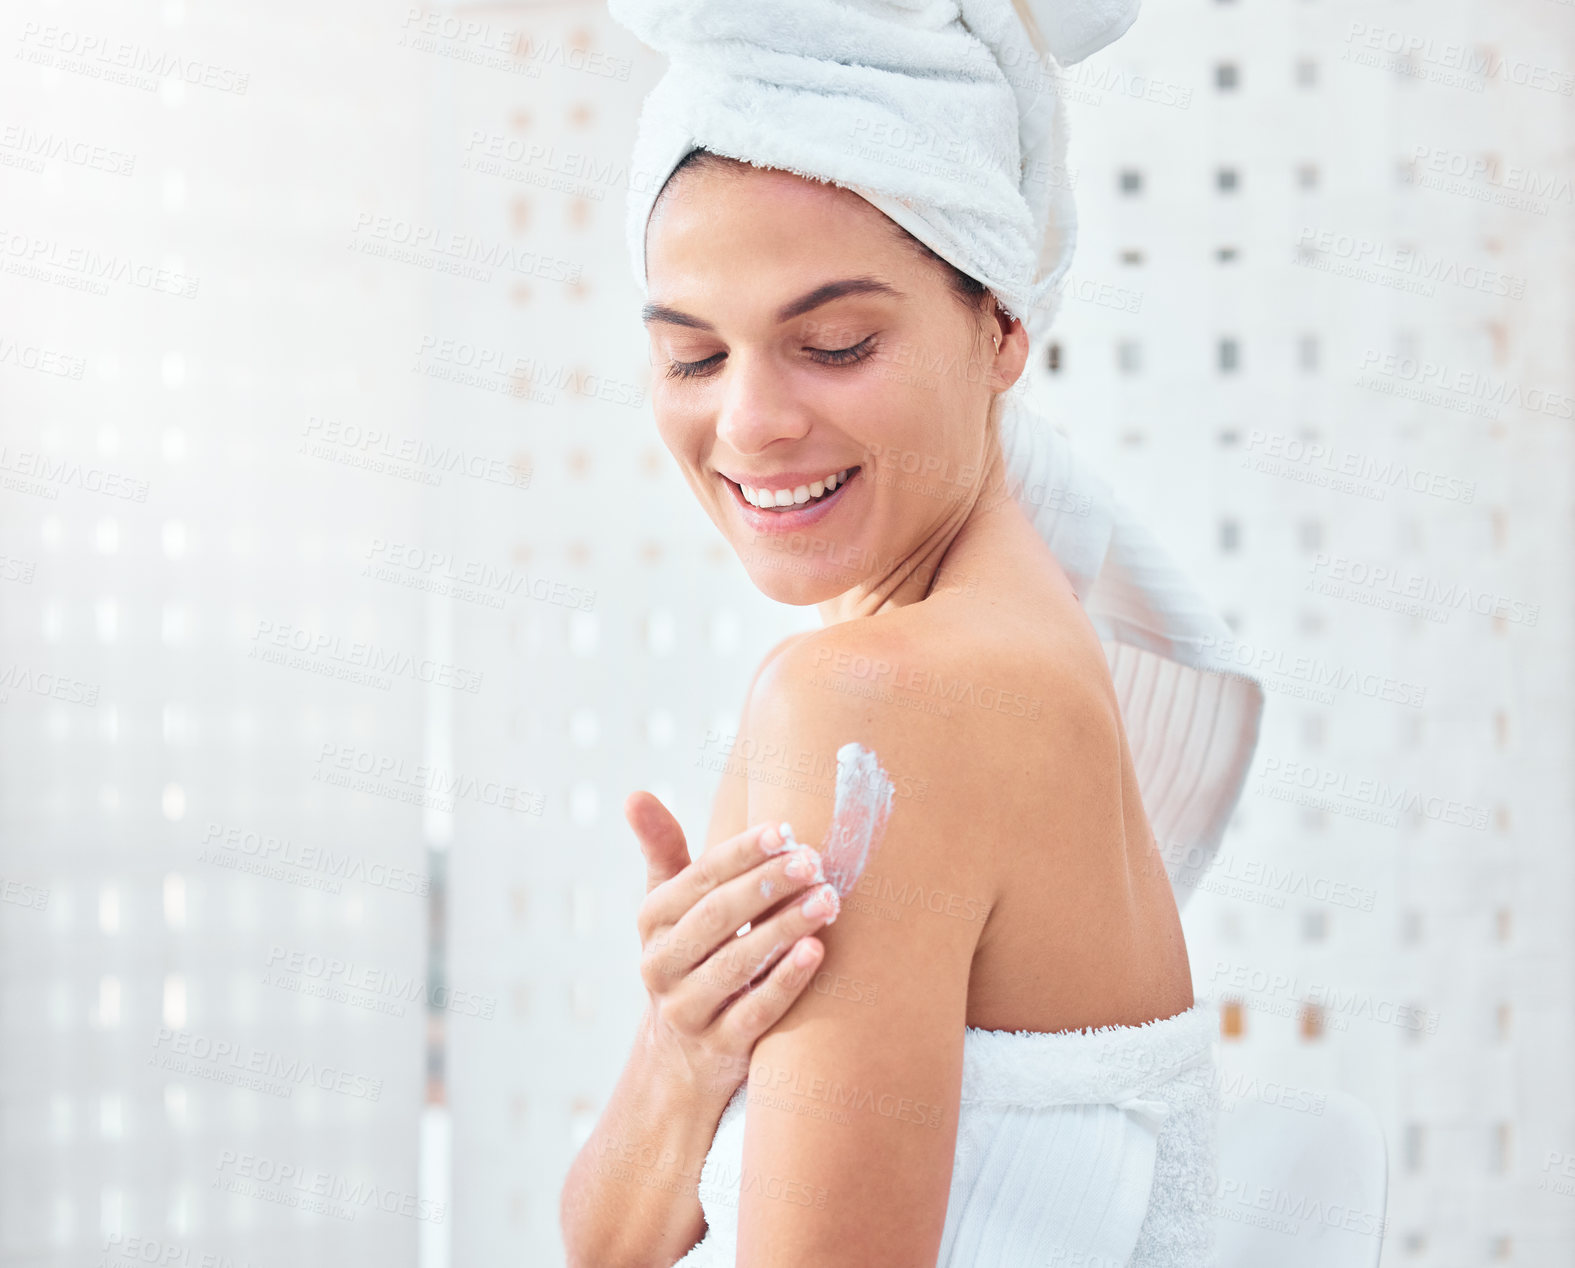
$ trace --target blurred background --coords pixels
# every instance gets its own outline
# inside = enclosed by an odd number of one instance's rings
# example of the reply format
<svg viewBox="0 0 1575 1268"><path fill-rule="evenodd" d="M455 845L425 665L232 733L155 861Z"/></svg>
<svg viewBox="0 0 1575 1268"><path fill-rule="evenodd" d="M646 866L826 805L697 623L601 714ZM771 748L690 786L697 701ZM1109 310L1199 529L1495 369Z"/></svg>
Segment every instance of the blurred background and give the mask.
<svg viewBox="0 0 1575 1268"><path fill-rule="evenodd" d="M773 641L818 619L761 598L694 503L649 418L647 353L622 234L633 123L661 62L608 20L603 3L248 5L20 1L4 10L0 118L0 1257L5 1265L558 1265L558 1186L626 1055L643 996L635 966L644 867L619 807L632 788L652 788L700 839L749 673ZM1223 608L1270 696L1256 763L1224 846L1184 910L1197 993L1221 1003L1223 1096L1317 1115L1324 1088L1350 1091L1378 1112L1390 1148L1384 1265L1568 1264L1575 1260L1575 856L1572 846L1572 430L1575 426L1575 7L1563 0L1148 0L1133 31L1066 77L1082 238L1052 342L1034 353L1035 390ZM1219 1219L1283 1221L1290 1236L1318 1216L1221 1184Z"/></svg>

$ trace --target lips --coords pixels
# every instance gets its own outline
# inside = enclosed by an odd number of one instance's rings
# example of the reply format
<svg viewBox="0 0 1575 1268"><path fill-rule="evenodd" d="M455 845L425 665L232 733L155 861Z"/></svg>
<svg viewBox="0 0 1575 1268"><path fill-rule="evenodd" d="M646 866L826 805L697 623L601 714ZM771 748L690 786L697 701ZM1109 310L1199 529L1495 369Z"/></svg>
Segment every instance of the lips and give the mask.
<svg viewBox="0 0 1575 1268"><path fill-rule="evenodd" d="M739 483L725 476L720 476L741 518L755 531L765 533L782 533L802 530L824 518L845 498L848 489L857 484L861 468L855 465L846 469L848 475L831 491L792 506L764 508L753 505L746 499Z"/></svg>

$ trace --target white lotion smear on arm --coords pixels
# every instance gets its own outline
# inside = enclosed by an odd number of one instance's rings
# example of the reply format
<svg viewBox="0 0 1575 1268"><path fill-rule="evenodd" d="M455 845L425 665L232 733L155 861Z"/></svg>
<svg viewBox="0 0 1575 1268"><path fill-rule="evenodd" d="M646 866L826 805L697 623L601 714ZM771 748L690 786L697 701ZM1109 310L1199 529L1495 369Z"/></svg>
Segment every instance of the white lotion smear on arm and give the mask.
<svg viewBox="0 0 1575 1268"><path fill-rule="evenodd" d="M840 896L846 895L859 880L883 836L891 808L894 790L892 782L880 765L874 752L866 749L856 742L849 742L837 750L838 765L833 818L822 848L826 878Z"/></svg>

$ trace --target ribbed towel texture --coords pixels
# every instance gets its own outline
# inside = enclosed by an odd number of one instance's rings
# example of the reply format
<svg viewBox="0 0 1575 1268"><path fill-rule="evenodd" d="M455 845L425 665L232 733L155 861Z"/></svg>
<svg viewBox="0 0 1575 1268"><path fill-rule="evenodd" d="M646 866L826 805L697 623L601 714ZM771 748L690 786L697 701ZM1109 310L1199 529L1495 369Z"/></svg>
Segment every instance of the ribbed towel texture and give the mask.
<svg viewBox="0 0 1575 1268"><path fill-rule="evenodd" d="M1056 1033L966 1030L958 1135L947 1211L937 1268L1206 1268L1213 1263L1213 1224L1209 1208L1215 1169L1218 1089L1214 1043L1218 1033L1217 1008L1202 1000L1181 1014L1142 1025ZM724 1112L702 1170L699 1194L709 1229L677 1268L734 1268L748 1087L740 1089Z"/></svg>

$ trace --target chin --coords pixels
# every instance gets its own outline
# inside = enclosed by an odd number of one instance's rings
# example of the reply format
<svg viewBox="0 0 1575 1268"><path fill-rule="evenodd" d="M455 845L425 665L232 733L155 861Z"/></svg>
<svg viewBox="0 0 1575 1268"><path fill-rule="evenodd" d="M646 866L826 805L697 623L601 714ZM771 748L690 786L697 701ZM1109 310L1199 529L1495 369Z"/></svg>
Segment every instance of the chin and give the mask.
<svg viewBox="0 0 1575 1268"><path fill-rule="evenodd" d="M792 606L811 606L833 598L851 588L858 579L851 570L834 568L821 556L752 543L745 549L736 552L756 589L772 600Z"/></svg>
<svg viewBox="0 0 1575 1268"><path fill-rule="evenodd" d="M779 515L747 506L737 486L719 476L729 492L730 502L707 499L706 509L714 524L728 541L757 589L772 600L795 606L810 606L835 598L864 580L875 557L860 543L867 534L866 507L855 500L867 495L860 464L852 465L848 479L816 505L786 506Z"/></svg>

